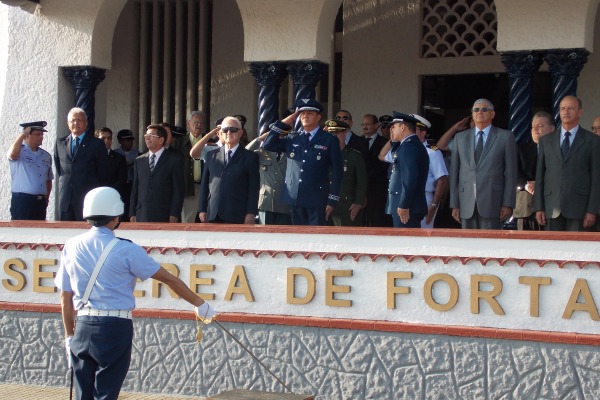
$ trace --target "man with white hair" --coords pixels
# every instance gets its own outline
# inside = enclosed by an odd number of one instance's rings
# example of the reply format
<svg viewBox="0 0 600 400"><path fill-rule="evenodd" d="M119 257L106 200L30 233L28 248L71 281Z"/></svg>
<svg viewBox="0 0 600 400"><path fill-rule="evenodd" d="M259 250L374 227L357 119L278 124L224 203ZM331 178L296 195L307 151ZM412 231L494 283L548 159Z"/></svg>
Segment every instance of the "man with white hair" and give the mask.
<svg viewBox="0 0 600 400"><path fill-rule="evenodd" d="M242 123L236 117L225 117L219 130L224 143L220 149L210 152L207 156L202 177L199 198L199 218L202 223L212 222L217 223L246 224L254 224L258 209L258 202L260 186L259 164L258 157L254 152L245 149L240 143L243 134Z"/></svg>
<svg viewBox="0 0 600 400"><path fill-rule="evenodd" d="M428 209L427 214L420 223L422 228L434 228L434 220L441 202L447 191L448 187L448 172L444 160L442 152L437 147L429 145L426 140L426 135L429 128L431 128L431 123L423 117L414 113L412 116L417 119L416 130L417 135L426 148L429 158L429 169L425 191Z"/></svg>
<svg viewBox="0 0 600 400"><path fill-rule="evenodd" d="M493 103L486 99L477 99L472 108L472 114L475 127L456 134L452 154L450 180L450 206L453 218L462 225L462 229L501 229L503 222L512 215L516 200L515 191L518 173L517 160L517 149L514 132L498 128L491 124L495 114Z"/></svg>
<svg viewBox="0 0 600 400"><path fill-rule="evenodd" d="M54 152L54 160L57 174L59 178L58 192L59 198L58 207L58 220L63 221L83 221L83 201L86 194L92 189L100 186L105 183L108 164L108 156L103 141L94 137L93 132L86 134L88 124L86 112L80 108L74 108L69 111L67 121L70 134L64 137L57 139Z"/></svg>

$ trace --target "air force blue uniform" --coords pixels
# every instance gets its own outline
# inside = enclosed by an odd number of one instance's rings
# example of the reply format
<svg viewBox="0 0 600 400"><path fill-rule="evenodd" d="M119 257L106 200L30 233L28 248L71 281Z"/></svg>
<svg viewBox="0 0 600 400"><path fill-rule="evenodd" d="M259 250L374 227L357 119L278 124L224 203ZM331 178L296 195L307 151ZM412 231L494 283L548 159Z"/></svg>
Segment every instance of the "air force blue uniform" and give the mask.
<svg viewBox="0 0 600 400"><path fill-rule="evenodd" d="M389 184L387 210L387 214L391 214L393 218L395 227L420 227L420 222L427 213L427 205L425 193L425 189L429 168L429 157L427 151L416 134L409 136L398 145L391 151L392 157L392 171ZM402 224L397 213L397 208L409 209L409 220L406 224Z"/></svg>
<svg viewBox="0 0 600 400"><path fill-rule="evenodd" d="M325 209L327 205L336 206L339 200L343 171L343 160L338 139L319 127L310 140L304 132L291 138L280 138L278 132L271 130L264 143L263 149L274 152L285 152L287 156L286 178L281 200L292 207L292 223L296 225L325 225ZM317 216L312 212L316 210ZM303 214L308 216L303 219Z"/></svg>

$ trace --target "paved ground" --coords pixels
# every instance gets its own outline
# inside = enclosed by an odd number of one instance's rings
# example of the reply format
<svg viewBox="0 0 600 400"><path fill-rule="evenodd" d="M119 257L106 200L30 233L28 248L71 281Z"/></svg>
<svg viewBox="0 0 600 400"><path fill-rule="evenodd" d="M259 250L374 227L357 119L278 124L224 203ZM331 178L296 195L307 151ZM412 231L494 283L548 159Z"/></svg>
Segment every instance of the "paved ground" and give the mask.
<svg viewBox="0 0 600 400"><path fill-rule="evenodd" d="M63 388L25 385L5 384L0 384L0 399L13 400L62 400L69 399L69 388ZM197 400L201 400L200 398L187 396L175 395L151 394L139 393L129 393L121 392L118 400L189 400L193 399Z"/></svg>

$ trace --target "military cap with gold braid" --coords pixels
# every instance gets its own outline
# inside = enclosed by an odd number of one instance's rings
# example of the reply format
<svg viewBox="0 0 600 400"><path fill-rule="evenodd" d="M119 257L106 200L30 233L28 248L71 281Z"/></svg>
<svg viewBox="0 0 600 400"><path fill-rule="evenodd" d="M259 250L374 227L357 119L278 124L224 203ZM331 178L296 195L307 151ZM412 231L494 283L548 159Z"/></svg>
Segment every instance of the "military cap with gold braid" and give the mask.
<svg viewBox="0 0 600 400"><path fill-rule="evenodd" d="M350 128L350 126L346 123L341 120L337 120L333 119L332 120L328 120L325 122L325 126L327 131L333 133L341 132L346 130Z"/></svg>

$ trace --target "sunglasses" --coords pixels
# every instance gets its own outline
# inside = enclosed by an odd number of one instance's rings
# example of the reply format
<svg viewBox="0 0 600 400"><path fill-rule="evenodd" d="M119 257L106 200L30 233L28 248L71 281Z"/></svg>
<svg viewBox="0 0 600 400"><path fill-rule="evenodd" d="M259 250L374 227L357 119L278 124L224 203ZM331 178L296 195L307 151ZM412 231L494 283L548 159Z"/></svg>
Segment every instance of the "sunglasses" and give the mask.
<svg viewBox="0 0 600 400"><path fill-rule="evenodd" d="M490 108L485 107L479 108L480 107L475 107L471 110L476 113L480 111L485 112L492 111L492 109Z"/></svg>
<svg viewBox="0 0 600 400"><path fill-rule="evenodd" d="M233 133L237 133L240 129L241 128L233 127L222 127L221 130L224 133L229 133L229 132Z"/></svg>
<svg viewBox="0 0 600 400"><path fill-rule="evenodd" d="M350 120L352 119L348 116L336 116L336 120Z"/></svg>

